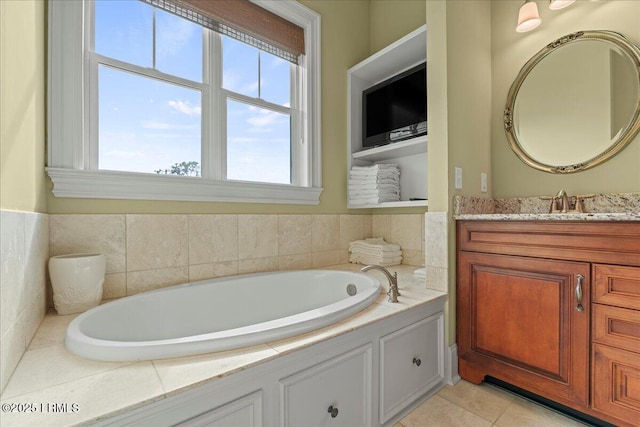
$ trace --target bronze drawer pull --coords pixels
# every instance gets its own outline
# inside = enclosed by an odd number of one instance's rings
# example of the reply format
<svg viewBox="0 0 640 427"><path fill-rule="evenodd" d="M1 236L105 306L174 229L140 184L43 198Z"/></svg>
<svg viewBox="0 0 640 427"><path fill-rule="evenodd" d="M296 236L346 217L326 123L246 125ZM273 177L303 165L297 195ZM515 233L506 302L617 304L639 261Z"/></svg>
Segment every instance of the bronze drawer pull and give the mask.
<svg viewBox="0 0 640 427"><path fill-rule="evenodd" d="M576 304L577 302L576 309L579 312L583 312L584 308L582 304L582 299L583 295L582 288L582 281L584 280L584 276L578 273L577 278L577 284L575 290Z"/></svg>

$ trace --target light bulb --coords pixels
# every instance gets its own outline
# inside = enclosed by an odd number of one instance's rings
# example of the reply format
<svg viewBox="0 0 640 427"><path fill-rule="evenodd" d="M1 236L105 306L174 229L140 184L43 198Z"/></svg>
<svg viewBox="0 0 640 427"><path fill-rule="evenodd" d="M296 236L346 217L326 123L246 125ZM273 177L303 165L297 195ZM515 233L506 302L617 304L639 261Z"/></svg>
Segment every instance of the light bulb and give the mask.
<svg viewBox="0 0 640 427"><path fill-rule="evenodd" d="M570 5L576 1L574 0L549 0L549 9L554 10L559 10L564 8Z"/></svg>

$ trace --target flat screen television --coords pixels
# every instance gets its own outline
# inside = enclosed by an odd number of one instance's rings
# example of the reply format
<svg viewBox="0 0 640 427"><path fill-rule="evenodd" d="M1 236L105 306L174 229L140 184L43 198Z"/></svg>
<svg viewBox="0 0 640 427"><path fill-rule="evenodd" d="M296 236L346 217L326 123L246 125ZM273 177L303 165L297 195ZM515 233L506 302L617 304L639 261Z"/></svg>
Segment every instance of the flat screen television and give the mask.
<svg viewBox="0 0 640 427"><path fill-rule="evenodd" d="M427 116L426 63L423 63L363 91L362 98L362 119L363 149L388 144L427 133Z"/></svg>

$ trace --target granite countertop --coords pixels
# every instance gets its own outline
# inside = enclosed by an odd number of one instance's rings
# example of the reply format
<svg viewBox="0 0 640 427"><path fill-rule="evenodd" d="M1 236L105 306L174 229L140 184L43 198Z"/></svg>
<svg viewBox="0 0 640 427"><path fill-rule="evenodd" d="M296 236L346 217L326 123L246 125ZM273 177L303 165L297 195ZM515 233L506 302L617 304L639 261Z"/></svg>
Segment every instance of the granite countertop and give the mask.
<svg viewBox="0 0 640 427"><path fill-rule="evenodd" d="M425 282L416 280L412 273L420 267L401 265L388 268L398 272L398 280L402 295L398 304L388 303L386 295L382 295L368 308L336 324L297 336L277 341L239 349L178 358L132 362L99 362L82 358L67 351L63 343L66 327L76 315L60 316L51 311L45 318L2 394L2 426L51 426L84 424L128 411L284 355L346 333L411 308L445 297L445 293L426 289ZM329 268L357 272L363 266L348 264ZM367 272L380 280L386 292L388 285L381 272ZM3 410L13 406L17 412Z"/></svg>
<svg viewBox="0 0 640 427"><path fill-rule="evenodd" d="M536 221L640 221L640 193L615 193L613 194L596 194L572 196L568 198L570 203L579 204L583 207L584 213L549 213L552 207L552 201L550 197L546 196L493 199L464 196L455 196L453 206L454 219L459 220ZM580 198L580 203L576 202L577 198Z"/></svg>
<svg viewBox="0 0 640 427"><path fill-rule="evenodd" d="M640 221L640 212L631 212L627 213L545 213L505 213L475 214L464 214L454 215L455 220L485 220L508 221L533 221L537 220L546 221Z"/></svg>

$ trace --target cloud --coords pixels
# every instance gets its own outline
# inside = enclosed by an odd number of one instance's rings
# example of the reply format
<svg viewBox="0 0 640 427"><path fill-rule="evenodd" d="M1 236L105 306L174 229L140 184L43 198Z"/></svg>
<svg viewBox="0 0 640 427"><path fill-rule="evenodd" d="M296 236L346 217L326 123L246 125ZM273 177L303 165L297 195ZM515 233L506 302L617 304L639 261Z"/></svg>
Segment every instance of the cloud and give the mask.
<svg viewBox="0 0 640 427"><path fill-rule="evenodd" d="M146 129L161 130L194 130L196 131L200 129L200 126L198 124L186 125L178 125L170 123L158 121L150 120L142 122L142 128Z"/></svg>
<svg viewBox="0 0 640 427"><path fill-rule="evenodd" d="M253 137L235 137L229 139L229 143L234 144L241 144L256 143L261 142L261 139Z"/></svg>
<svg viewBox="0 0 640 427"><path fill-rule="evenodd" d="M158 23L162 29L156 33L158 54L171 56L178 53L187 45L194 34L200 27L184 19L179 18L166 12L166 16L158 15Z"/></svg>
<svg viewBox="0 0 640 427"><path fill-rule="evenodd" d="M247 122L251 127L256 128L266 127L280 120L286 116L282 114L274 111L251 106L250 111L257 114L247 119Z"/></svg>
<svg viewBox="0 0 640 427"><path fill-rule="evenodd" d="M226 69L223 73L223 87L227 90L249 96L257 96L258 90L260 84L264 85L264 80L258 81L257 79L246 81L246 77L251 77L244 75L248 72L235 69ZM257 69L257 63L256 65L256 71Z"/></svg>
<svg viewBox="0 0 640 427"><path fill-rule="evenodd" d="M200 141L200 134L173 133L146 133L142 135L144 138L161 139L174 139L193 140Z"/></svg>
<svg viewBox="0 0 640 427"><path fill-rule="evenodd" d="M172 101L168 101L167 105L173 109L179 112L190 116L193 115L201 115L201 107L193 105L188 101L174 100L170 100Z"/></svg>
<svg viewBox="0 0 640 427"><path fill-rule="evenodd" d="M251 117L247 119L247 123L251 126L256 127L264 127L270 125L278 119L278 116L273 112L267 112L258 116ZM260 112L265 111L264 109Z"/></svg>
<svg viewBox="0 0 640 427"><path fill-rule="evenodd" d="M146 129L170 129L171 125L167 123L154 121L147 121L143 122L142 127Z"/></svg>
<svg viewBox="0 0 640 427"><path fill-rule="evenodd" d="M265 147L272 146L272 147L289 143L289 138L275 138L253 137L233 137L228 140L229 144L243 144L247 146L251 144L257 144L258 146Z"/></svg>
<svg viewBox="0 0 640 427"><path fill-rule="evenodd" d="M124 159L141 158L145 157L145 153L138 151L132 151L116 150L112 150L105 153L103 154L110 157L112 157Z"/></svg>

